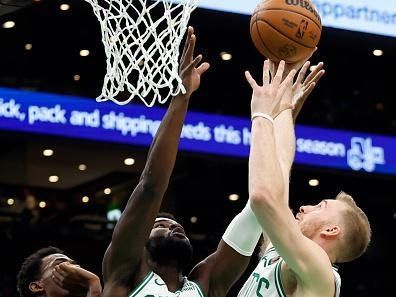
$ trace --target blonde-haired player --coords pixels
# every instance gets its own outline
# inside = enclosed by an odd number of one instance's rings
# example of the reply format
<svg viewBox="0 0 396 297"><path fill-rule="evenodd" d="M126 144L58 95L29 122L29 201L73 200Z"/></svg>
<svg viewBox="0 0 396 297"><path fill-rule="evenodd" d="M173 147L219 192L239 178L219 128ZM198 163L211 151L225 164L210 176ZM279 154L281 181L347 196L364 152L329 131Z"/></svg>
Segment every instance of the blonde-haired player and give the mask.
<svg viewBox="0 0 396 297"><path fill-rule="evenodd" d="M299 97L299 93L314 88L323 71L316 73L317 79L307 76L308 84L302 82L310 63L305 64L294 85L292 81L297 71L293 69L284 80L285 62L280 63L276 74L271 80L270 69L270 61L264 63L263 76L263 85L259 86L250 74L246 72L247 79L253 91L251 104L252 122L251 148L249 162L249 191L251 208L271 243L260 262L240 291L238 297L311 297L330 297L339 296L341 279L333 267L333 263L342 263L351 261L362 255L370 242L371 232L368 220L364 213L356 204L352 197L342 192L333 200L323 200L317 205L302 206L295 218L288 206L288 188L290 169L295 155L295 139L292 107L299 112L306 97ZM300 98L298 102L293 102L293 98Z"/></svg>

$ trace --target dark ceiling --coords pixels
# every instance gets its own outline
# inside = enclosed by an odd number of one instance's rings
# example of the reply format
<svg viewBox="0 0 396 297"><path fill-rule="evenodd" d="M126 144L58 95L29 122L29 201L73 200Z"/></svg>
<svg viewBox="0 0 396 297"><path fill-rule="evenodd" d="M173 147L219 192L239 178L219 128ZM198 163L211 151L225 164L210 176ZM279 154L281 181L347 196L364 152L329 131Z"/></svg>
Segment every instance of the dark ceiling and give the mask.
<svg viewBox="0 0 396 297"><path fill-rule="evenodd" d="M89 4L82 0L41 0L22 10L0 17L0 24L12 20L17 25L10 29L0 28L0 86L95 98L99 94L106 68L98 21L92 12ZM74 212L102 214L108 207L109 201L115 201L122 206L133 188L145 163L146 148L0 132L0 162L3 168L0 172L0 197L23 196L27 188L39 198L49 201L71 201ZM333 128L396 135L396 89L394 83L396 60L396 39L353 32L324 28L323 35L313 62L324 61L327 74L309 100L299 119L300 123ZM390 258L395 247L395 218L396 206L393 195L395 178L391 176L378 176L302 167L293 168L291 184L292 206L334 196L340 189L352 193L373 220L374 240L368 255L345 269L345 296L384 296L390 293L382 284L387 281L373 280L371 274ZM186 224L201 251L197 257L214 247L226 223L241 209L247 198L247 160L224 158L184 153L179 156L164 208L175 212ZM199 9L192 14L191 24L195 27L198 39L197 52L202 53L212 67L192 101L190 109L214 113L249 117L250 92L243 74L247 68L259 76L263 60L250 41L248 16ZM80 205L83 194L98 198L99 202L90 208ZM101 255L105 246L103 238L94 233L93 238L100 241L95 255ZM223 61L218 54L222 51L229 51L234 58L230 61ZM103 196L103 189L108 186L116 189L111 199ZM135 157L136 165L127 168L123 163L125 157ZM320 186L316 188L308 187L308 180L313 177L320 179ZM42 157L42 150L47 148L54 148L55 154L50 158ZM48 176L54 172L62 178L55 184L48 183ZM242 199L233 203L227 199L230 193L239 193ZM86 172L77 171L79 162L89 165ZM376 58L372 53L374 49L381 49L385 54ZM70 4L70 10L62 12L59 8L62 3ZM89 57L80 57L80 49L89 49ZM21 259L22 256L9 251L10 259ZM188 220L193 216L198 217L198 223L192 225ZM92 238L85 235L77 240L86 243ZM87 259L86 263L97 270L97 263ZM27 253L29 244L23 241L27 246L16 250ZM77 246L61 240L71 250ZM47 240L34 241L34 248ZM77 73L82 78L78 81L72 79ZM32 44L30 51L25 49L26 44ZM81 247L81 251L87 251L87 247Z"/></svg>

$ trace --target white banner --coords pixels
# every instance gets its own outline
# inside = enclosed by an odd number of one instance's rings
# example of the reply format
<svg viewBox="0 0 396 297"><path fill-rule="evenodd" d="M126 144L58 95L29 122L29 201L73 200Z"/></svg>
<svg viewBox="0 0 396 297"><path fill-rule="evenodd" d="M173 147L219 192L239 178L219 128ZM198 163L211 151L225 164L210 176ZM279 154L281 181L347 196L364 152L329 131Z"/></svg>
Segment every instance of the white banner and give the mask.
<svg viewBox="0 0 396 297"><path fill-rule="evenodd" d="M323 25L325 26L349 30L376 34L381 35L396 37L396 0L312 0L321 16ZM230 12L250 15L256 6L261 1L257 0L198 0L199 6L205 8ZM295 3L304 2L304 0L284 0L287 2ZM178 2L178 0L173 1Z"/></svg>

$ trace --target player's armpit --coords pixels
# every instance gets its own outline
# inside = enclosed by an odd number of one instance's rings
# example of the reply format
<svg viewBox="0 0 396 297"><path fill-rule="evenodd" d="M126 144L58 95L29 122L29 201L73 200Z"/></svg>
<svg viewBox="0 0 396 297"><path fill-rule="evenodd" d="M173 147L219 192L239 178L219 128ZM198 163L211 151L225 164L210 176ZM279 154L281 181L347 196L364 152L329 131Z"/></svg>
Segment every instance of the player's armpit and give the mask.
<svg viewBox="0 0 396 297"><path fill-rule="evenodd" d="M250 257L243 256L237 252L222 240L221 240L216 251L194 267L189 275L189 279L198 283L207 297L221 297L225 296L232 286L241 276L249 264Z"/></svg>

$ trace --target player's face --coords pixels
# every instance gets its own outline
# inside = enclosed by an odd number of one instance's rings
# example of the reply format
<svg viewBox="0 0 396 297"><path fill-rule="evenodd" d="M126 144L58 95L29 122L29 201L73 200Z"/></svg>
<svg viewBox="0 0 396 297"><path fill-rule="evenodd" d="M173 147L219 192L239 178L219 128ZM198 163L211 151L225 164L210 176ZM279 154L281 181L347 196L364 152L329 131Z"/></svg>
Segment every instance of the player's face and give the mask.
<svg viewBox="0 0 396 297"><path fill-rule="evenodd" d="M163 221L156 221L154 225L150 235L150 239L152 237L165 237L169 236L175 239L175 240L179 239L180 240L187 240L188 242L188 239L185 232L183 227L179 224L178 223L166 220L161 220Z"/></svg>
<svg viewBox="0 0 396 297"><path fill-rule="evenodd" d="M72 264L77 264L71 259L63 254L52 254L47 256L42 259L41 271L42 273L41 282L43 286L46 296L51 297L51 296L58 297L63 297L74 296L74 294L65 289L61 288L52 278L52 271L54 270L55 266L59 264L64 262L68 262Z"/></svg>
<svg viewBox="0 0 396 297"><path fill-rule="evenodd" d="M181 271L190 263L192 255L192 247L190 242L186 235L183 227L174 221L162 220L155 223L146 246L152 260L160 265L172 265L177 266Z"/></svg>
<svg viewBox="0 0 396 297"><path fill-rule="evenodd" d="M297 213L296 218L303 234L309 238L313 239L318 233L329 226L337 225L338 227L340 224L340 212L345 206L342 201L332 200L322 200L319 204L315 205L307 205L300 207L300 211Z"/></svg>

